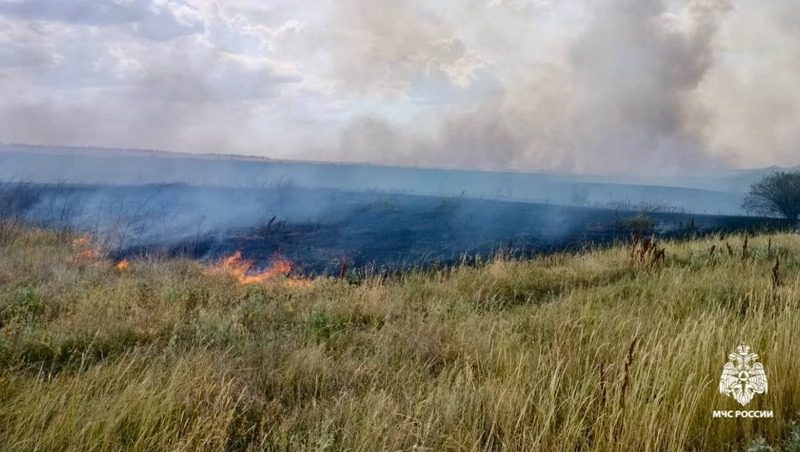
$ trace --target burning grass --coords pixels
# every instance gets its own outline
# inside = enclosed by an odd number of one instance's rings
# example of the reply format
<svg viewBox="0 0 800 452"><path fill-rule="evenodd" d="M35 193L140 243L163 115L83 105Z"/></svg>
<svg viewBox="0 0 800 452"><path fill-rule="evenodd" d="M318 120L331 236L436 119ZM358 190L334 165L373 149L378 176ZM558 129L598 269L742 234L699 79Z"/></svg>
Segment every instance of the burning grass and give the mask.
<svg viewBox="0 0 800 452"><path fill-rule="evenodd" d="M70 242L73 250L73 257L75 262L86 262L93 263L101 259L104 253L99 245L96 244L92 236L88 234L84 234L75 238Z"/></svg>
<svg viewBox="0 0 800 452"><path fill-rule="evenodd" d="M91 266L74 257L89 243L65 241L45 230L21 231L0 256L0 450L262 450L737 450L762 442L794 451L792 422L800 419L800 341L800 237L793 235L760 236L713 238L685 242L655 241L577 254L556 254L524 262L495 259L478 266L409 273L395 280L368 279L356 285L338 279L296 280L289 263L277 257L263 270L236 254L211 267L187 260L137 260L120 270L120 263L93 256ZM773 420L712 420L711 410L737 409L734 400L717 394L716 383L728 352L740 342L750 343L762 358L769 378L769 393L756 398L747 408L775 410Z"/></svg>
<svg viewBox="0 0 800 452"><path fill-rule="evenodd" d="M291 275L294 267L291 261L279 254L274 255L269 266L265 269L260 271L257 269L254 261L243 258L241 251L236 251L234 254L222 259L210 269L210 273L223 274L228 274L232 276L241 284L259 284L281 282L290 287L310 286L310 280L295 275Z"/></svg>
<svg viewBox="0 0 800 452"><path fill-rule="evenodd" d="M128 270L130 267L130 262L126 259L122 259L115 264L115 268L120 272L124 272Z"/></svg>

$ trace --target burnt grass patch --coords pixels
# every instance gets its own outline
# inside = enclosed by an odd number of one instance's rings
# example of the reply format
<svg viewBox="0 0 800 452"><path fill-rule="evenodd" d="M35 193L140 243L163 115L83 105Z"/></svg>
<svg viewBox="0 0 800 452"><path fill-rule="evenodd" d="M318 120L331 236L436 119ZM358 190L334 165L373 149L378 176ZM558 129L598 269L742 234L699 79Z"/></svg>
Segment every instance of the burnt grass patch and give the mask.
<svg viewBox="0 0 800 452"><path fill-rule="evenodd" d="M241 250L243 257L264 268L279 254L293 261L295 274L338 276L356 280L375 275L390 276L414 269L439 269L455 265L477 265L498 254L523 259L538 254L603 246L631 239L634 235L673 238L739 231L760 231L781 229L785 224L769 219L740 216L700 215L675 212L641 212L607 208L577 207L552 204L453 197L422 196L368 191L357 192L302 188L281 185L262 188L238 188L165 184L126 186L44 184L0 185L0 191L14 190L14 197L25 200L6 209L0 216L47 227L95 234L114 259L148 256L185 257L213 262Z"/></svg>

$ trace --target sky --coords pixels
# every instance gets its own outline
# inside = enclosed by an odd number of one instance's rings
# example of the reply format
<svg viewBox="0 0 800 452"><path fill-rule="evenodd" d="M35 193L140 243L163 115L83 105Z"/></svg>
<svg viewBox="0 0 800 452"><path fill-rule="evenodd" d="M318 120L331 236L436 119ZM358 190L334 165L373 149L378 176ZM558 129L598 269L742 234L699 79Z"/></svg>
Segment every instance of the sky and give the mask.
<svg viewBox="0 0 800 452"><path fill-rule="evenodd" d="M701 174L717 169L800 165L800 9L795 0L426 0L0 0L0 143L116 147L253 155L275 158L463 168L664 175Z"/></svg>

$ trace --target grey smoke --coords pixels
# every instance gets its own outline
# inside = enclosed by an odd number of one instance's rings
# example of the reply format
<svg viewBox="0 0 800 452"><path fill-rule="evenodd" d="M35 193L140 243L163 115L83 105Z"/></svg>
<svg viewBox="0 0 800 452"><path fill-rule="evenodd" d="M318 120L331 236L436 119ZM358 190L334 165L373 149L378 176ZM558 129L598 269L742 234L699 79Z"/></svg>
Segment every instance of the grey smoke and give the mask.
<svg viewBox="0 0 800 452"><path fill-rule="evenodd" d="M498 169L515 168L542 168L588 172L602 172L678 174L729 165L723 160L706 153L703 110L693 94L715 60L713 45L719 21L730 7L725 1L694 0L688 3L680 20L669 12L667 2L656 0L602 0L589 3L590 20L587 27L571 47L569 60L565 66L537 67L528 77L512 81L499 93L490 97L474 110L446 115L438 134L425 142L412 132L404 134L401 129L377 118L357 118L345 132L341 144L342 153L357 159L364 159L376 144L388 152L380 153L388 164L397 159L431 165Z"/></svg>

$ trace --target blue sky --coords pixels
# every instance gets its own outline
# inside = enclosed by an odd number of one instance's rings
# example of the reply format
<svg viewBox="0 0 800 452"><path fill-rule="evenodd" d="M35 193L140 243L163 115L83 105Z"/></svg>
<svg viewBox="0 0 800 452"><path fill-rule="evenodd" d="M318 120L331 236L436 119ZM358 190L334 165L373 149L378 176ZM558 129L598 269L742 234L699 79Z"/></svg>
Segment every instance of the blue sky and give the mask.
<svg viewBox="0 0 800 452"><path fill-rule="evenodd" d="M0 0L0 141L37 144L88 145L261 155L267 157L499 169L676 174L720 168L800 164L800 10L792 0L757 1L753 0L462 0L450 2L399 0L266 1L262 0Z"/></svg>

